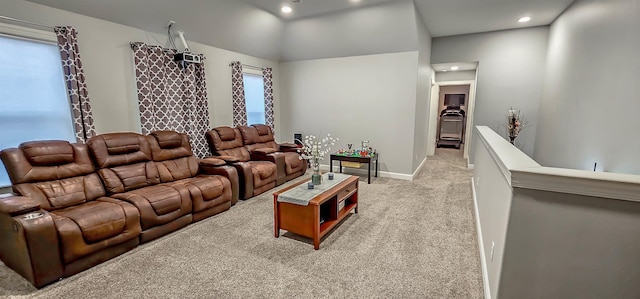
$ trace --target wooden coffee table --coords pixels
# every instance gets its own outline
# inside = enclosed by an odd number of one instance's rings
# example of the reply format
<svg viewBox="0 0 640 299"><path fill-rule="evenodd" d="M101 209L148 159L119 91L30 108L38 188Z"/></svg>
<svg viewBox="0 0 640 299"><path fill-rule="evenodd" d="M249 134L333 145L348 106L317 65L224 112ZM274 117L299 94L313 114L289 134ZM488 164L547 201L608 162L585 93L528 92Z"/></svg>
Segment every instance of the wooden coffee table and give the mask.
<svg viewBox="0 0 640 299"><path fill-rule="evenodd" d="M280 234L280 228L296 234L313 239L314 249L318 250L321 238L337 225L353 210L358 214L358 177L354 176L350 176L343 181L314 197L306 206L292 203L278 201L278 196L287 191L302 184L306 184L310 181L303 181L278 191L274 193L274 219L275 237L278 238Z"/></svg>

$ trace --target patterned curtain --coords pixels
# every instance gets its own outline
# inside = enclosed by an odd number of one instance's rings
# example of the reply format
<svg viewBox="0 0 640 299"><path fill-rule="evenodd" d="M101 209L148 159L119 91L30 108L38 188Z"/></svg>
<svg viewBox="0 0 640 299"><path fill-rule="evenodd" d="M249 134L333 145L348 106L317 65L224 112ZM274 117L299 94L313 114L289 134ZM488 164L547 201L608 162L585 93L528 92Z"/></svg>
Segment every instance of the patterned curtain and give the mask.
<svg viewBox="0 0 640 299"><path fill-rule="evenodd" d="M70 26L61 26L54 28L60 52L65 81L72 111L77 142L83 143L87 141L90 137L95 136L95 130L87 88L77 41L77 32L75 28Z"/></svg>
<svg viewBox="0 0 640 299"><path fill-rule="evenodd" d="M271 127L272 131L275 135L274 121L273 102L273 84L272 75L273 73L272 68L263 68L262 71L264 83L264 89L265 111L265 121L267 126Z"/></svg>
<svg viewBox="0 0 640 299"><path fill-rule="evenodd" d="M233 126L246 126L247 124L246 105L245 100L244 89L243 76L242 65L239 61L235 61L231 63L232 73L232 82L233 104Z"/></svg>
<svg viewBox="0 0 640 299"><path fill-rule="evenodd" d="M210 155L204 133L210 128L204 64L182 64L174 61L174 55L177 51L173 49L167 49L156 46L150 46L140 42L130 43L134 54L134 59L141 126L143 135L158 130L172 130L187 133L190 138L194 155L201 158Z"/></svg>

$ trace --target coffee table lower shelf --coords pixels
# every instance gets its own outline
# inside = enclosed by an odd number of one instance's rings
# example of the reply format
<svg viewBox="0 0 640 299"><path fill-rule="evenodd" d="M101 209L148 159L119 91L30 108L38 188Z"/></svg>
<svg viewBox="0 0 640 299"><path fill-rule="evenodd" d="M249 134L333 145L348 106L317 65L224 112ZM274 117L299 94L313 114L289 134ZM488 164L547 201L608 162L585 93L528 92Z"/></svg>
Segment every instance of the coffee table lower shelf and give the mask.
<svg viewBox="0 0 640 299"><path fill-rule="evenodd" d="M314 244L314 249L318 250L321 238L348 216L351 211L358 214L358 177L352 176L330 189L318 195L311 200L307 206L283 202L278 202L278 195L294 187L308 182L304 181L274 193L274 234L277 239L280 234L280 229L286 230L292 233L312 239ZM342 203L344 203L344 207L340 208ZM321 223L321 219L325 220Z"/></svg>

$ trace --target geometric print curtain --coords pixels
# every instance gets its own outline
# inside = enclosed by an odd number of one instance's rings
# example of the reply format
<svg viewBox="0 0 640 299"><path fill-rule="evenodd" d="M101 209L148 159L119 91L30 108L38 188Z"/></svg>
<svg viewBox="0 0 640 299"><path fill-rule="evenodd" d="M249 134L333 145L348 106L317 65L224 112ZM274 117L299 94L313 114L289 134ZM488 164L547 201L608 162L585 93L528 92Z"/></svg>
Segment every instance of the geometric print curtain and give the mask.
<svg viewBox="0 0 640 299"><path fill-rule="evenodd" d="M264 88L265 114L265 121L267 126L271 127L272 131L275 135L274 121L273 102L273 83L272 76L273 72L271 68L264 68L262 69Z"/></svg>
<svg viewBox="0 0 640 299"><path fill-rule="evenodd" d="M77 41L77 32L75 28L70 26L58 26L53 29L57 37L57 41L61 56L61 61L64 74L64 78L71 107L76 139L77 143L85 143L90 137L95 136L95 130L87 88Z"/></svg>
<svg viewBox="0 0 640 299"><path fill-rule="evenodd" d="M190 139L193 152L196 157L202 158L210 155L209 148L205 138L205 133L210 127L204 67L204 63L197 64L191 63L182 64L173 60L177 50L147 45L141 42L132 42L131 47L134 54L134 61L141 127L142 134L148 134L154 131L163 130L170 130L187 133ZM200 54L201 60L204 60L204 56Z"/></svg>
<svg viewBox="0 0 640 299"><path fill-rule="evenodd" d="M232 85L233 107L233 125L234 127L247 125L247 119L245 98L244 89L243 77L242 64L238 61L234 61L230 64L232 71Z"/></svg>

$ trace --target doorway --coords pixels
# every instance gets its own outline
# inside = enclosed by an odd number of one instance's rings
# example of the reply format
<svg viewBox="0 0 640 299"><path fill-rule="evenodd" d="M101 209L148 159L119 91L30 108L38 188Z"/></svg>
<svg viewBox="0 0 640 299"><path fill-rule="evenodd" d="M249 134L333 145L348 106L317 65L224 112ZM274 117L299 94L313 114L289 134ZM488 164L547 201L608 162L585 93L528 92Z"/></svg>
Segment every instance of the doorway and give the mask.
<svg viewBox="0 0 640 299"><path fill-rule="evenodd" d="M430 108L430 119L428 137L429 144L428 151L429 155L434 155L438 154L447 155L458 155L469 161L469 153L470 143L473 132L473 115L475 102L476 80L462 80L460 81L449 81L435 82L432 90ZM466 94L465 99L464 110L464 125L462 129L463 133L461 136L460 148L445 146L438 147L438 143L440 126L440 115L446 108L444 104L444 99L446 94L462 94ZM470 164L466 166L472 167Z"/></svg>

